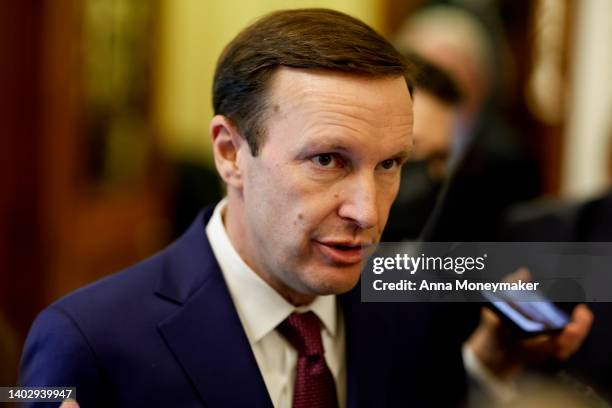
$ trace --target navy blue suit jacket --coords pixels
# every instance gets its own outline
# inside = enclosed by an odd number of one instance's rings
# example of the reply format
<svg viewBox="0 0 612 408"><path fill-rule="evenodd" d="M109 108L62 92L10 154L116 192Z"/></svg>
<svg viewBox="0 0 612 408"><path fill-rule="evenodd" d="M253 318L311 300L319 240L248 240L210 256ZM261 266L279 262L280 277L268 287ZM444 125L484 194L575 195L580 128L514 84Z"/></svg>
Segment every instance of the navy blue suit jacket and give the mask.
<svg viewBox="0 0 612 408"><path fill-rule="evenodd" d="M184 235L162 252L134 266L79 290L56 302L43 311L35 321L25 344L19 379L23 386L76 386L78 400L83 408L99 406L154 407L272 407L271 401L244 331L205 233L205 226L212 212L211 207L200 215ZM360 302L359 287L338 298L346 318L348 407L455 406L464 398L465 380L460 353L460 339L452 340L453 336L431 326L440 321L439 308L424 304L366 304Z"/></svg>

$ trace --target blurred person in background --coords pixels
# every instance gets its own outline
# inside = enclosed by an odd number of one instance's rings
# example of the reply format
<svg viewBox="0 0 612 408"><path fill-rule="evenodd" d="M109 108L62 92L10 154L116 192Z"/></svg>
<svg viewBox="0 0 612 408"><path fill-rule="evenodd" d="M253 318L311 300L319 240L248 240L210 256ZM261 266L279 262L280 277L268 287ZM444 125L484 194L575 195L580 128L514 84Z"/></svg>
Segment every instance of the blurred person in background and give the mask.
<svg viewBox="0 0 612 408"><path fill-rule="evenodd" d="M423 239L431 241L493 241L497 239L504 211L512 204L535 197L539 192L539 177L534 163L519 144L511 128L501 120L492 101L494 84L500 79L496 77L496 48L504 47L495 43L483 23L466 9L449 5L425 7L409 17L398 34L397 44L400 49L410 49L448 73L457 84L463 97L459 106L451 131L451 146L449 158L449 177L433 215L429 220L423 233Z"/></svg>
<svg viewBox="0 0 612 408"><path fill-rule="evenodd" d="M504 212L513 204L536 196L539 191L537 172L531 159L522 151L509 127L505 125L489 102L495 78L494 45L484 26L466 10L453 6L426 7L409 18L399 35L398 47L403 50L411 49L441 72L448 72L451 79L457 83L463 98L459 100L448 100L444 109L423 103L424 110L419 110L419 87L415 93L415 150L417 157L424 152L433 157L446 146L444 172L437 172L444 179L442 191L438 196L430 194L428 202L430 212L425 229L421 231L423 224L411 230L411 224L402 220L413 215L398 201L392 209L387 241L420 238L426 241L494 241L499 239ZM558 342L560 338L549 338L541 350L514 338L495 317L482 310L483 315L477 328L464 346L464 364L478 388L494 399L510 400L518 395L513 383L521 371L517 367L535 362L548 353L543 350ZM437 305L437 313L444 316L453 325L453 332L471 332L478 320L480 304L449 305ZM498 352L488 353L480 342L484 339L517 344L521 352L504 354ZM402 187L407 192L419 191L419 187L409 186L416 176L408 174L410 167L406 165ZM582 306L573 315L588 326L592 317L586 307ZM429 137L432 144L422 146L419 153L418 134ZM419 132L419 124L430 128L425 132ZM443 132L445 137L436 136L434 130ZM433 120L430 112L439 113ZM401 188L397 200L403 199ZM488 350L504 350L503 346ZM555 355L562 360L568 356ZM528 356L524 360L516 355Z"/></svg>
<svg viewBox="0 0 612 408"><path fill-rule="evenodd" d="M516 205L508 211L503 230L502 238L507 241L538 242L612 242L612 123L608 132L608 166L607 170L608 186L606 191L591 198L579 201L571 200L544 200ZM565 373L594 388L598 394L612 402L612 354L605 352L609 347L612 336L612 302L593 302L588 304L595 317L593 327L580 350L561 366L548 367L549 370L557 371L561 368Z"/></svg>
<svg viewBox="0 0 612 408"><path fill-rule="evenodd" d="M414 144L410 159L403 165L400 189L391 209L388 222L383 235L383 241L391 242L418 239L426 222L431 215L436 204L442 185L448 174L449 158L451 151L451 136L453 125L461 99L460 91L450 76L441 69L414 53L409 53L406 58L415 62L418 72L413 98L414 112L413 140Z"/></svg>
<svg viewBox="0 0 612 408"><path fill-rule="evenodd" d="M550 199L534 201L514 206L507 212L504 225L503 238L513 241L585 242L612 242L612 122L609 127L607 138L607 187L604 192L585 200L574 201L576 200Z"/></svg>

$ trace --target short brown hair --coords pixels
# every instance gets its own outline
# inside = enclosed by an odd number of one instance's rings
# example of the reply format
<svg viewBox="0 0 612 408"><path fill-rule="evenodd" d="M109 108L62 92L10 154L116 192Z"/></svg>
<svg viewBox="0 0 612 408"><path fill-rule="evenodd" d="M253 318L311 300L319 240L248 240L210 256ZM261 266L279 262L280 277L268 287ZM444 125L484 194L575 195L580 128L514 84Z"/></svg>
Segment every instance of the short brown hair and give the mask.
<svg viewBox="0 0 612 408"><path fill-rule="evenodd" d="M225 49L219 59L215 73L213 87L213 106L215 114L224 115L234 122L249 145L252 155L256 156L265 134L264 115L267 107L265 94L275 71L281 66L306 69L321 69L377 77L398 75L405 77L410 91L412 87L412 69L404 57L384 38L363 22L337 11L326 9L297 9L274 12L263 17L242 31Z"/></svg>
<svg viewBox="0 0 612 408"><path fill-rule="evenodd" d="M415 89L425 91L433 95L439 100L450 106L457 106L462 102L463 96L458 86L449 74L445 70L417 54L409 51L402 54L407 58L417 67L417 73L415 77Z"/></svg>

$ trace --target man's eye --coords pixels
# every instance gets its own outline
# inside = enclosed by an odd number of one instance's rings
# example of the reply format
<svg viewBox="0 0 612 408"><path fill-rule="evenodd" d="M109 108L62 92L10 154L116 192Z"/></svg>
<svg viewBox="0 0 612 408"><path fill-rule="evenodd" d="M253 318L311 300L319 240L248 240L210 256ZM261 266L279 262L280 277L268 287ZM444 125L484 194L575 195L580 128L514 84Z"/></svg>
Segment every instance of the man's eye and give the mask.
<svg viewBox="0 0 612 408"><path fill-rule="evenodd" d="M381 167L385 170L390 170L397 166L398 164L397 160L393 159L389 159L385 160L380 163Z"/></svg>
<svg viewBox="0 0 612 408"><path fill-rule="evenodd" d="M338 164L338 159L331 154L320 154L315 156L311 159L315 162L314 163L321 167L330 168L337 167L339 163Z"/></svg>

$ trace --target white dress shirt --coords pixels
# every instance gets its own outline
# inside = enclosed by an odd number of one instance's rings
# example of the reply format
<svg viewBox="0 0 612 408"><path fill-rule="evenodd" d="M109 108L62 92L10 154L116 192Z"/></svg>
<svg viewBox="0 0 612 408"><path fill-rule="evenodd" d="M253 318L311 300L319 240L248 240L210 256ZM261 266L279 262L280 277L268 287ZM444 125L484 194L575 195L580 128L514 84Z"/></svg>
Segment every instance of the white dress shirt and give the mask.
<svg viewBox="0 0 612 408"><path fill-rule="evenodd" d="M214 254L217 260L258 365L274 407L279 408L292 408L293 389L296 373L297 351L274 329L292 313L311 311L316 314L322 323L322 337L326 361L335 380L340 408L346 407L346 372L344 323L342 314L337 304L335 296L319 296L308 306L296 307L289 303L251 269L243 260L232 245L224 225L223 217L227 203L225 198L216 207L213 214L206 227L206 233Z"/></svg>

